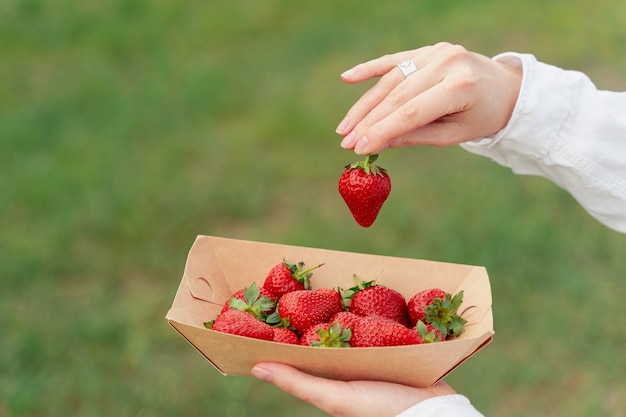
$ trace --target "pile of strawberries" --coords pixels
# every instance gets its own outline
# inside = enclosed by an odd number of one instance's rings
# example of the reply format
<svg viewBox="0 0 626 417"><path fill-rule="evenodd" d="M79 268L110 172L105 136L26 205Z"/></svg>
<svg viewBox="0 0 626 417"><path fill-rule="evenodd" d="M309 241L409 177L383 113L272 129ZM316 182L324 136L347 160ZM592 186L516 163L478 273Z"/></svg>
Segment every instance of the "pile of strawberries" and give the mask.
<svg viewBox="0 0 626 417"><path fill-rule="evenodd" d="M322 266L321 264L305 270L303 262L296 264L284 260L270 270L261 287L255 283L234 293L214 320L205 323L206 327L215 331L282 343L321 347L374 347L408 345L438 342L460 335L466 322L457 312L463 297L462 290L454 296L436 287L419 292L406 301L401 293L372 281L363 283L355 274L355 286L346 290L329 288L312 289L310 279L314 270Z"/></svg>

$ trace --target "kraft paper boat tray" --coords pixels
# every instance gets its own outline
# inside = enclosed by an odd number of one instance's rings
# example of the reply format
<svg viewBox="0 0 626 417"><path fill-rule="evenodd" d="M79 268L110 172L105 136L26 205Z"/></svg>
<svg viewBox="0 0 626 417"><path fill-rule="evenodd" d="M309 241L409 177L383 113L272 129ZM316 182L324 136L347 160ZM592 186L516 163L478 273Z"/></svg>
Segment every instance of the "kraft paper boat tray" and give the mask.
<svg viewBox="0 0 626 417"><path fill-rule="evenodd" d="M223 375L248 375L255 363L269 361L285 363L315 375L344 380L382 380L425 388L435 383L492 341L494 334L489 277L484 267L423 260L249 241L199 235L190 250L182 278L166 320ZM282 344L222 333L206 329L204 323L215 318L232 293L255 282L260 286L269 270L284 259L297 263L303 260L305 267L325 263L322 267L315 270L311 279L313 287L351 288L354 284L353 275L358 275L363 280L372 280L401 292L407 300L418 291L431 287L438 287L450 293L465 292L460 312L467 321L464 333L456 339L433 344L376 348L320 348Z"/></svg>

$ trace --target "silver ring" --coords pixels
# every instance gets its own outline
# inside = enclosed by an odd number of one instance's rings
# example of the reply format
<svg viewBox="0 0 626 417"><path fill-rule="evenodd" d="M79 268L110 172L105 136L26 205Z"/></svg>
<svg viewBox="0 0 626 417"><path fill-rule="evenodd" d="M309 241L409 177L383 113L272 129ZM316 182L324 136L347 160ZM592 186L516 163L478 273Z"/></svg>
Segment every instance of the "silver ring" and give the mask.
<svg viewBox="0 0 626 417"><path fill-rule="evenodd" d="M411 74L419 70L412 60L406 60L396 65L401 70L405 77L405 78L409 76Z"/></svg>

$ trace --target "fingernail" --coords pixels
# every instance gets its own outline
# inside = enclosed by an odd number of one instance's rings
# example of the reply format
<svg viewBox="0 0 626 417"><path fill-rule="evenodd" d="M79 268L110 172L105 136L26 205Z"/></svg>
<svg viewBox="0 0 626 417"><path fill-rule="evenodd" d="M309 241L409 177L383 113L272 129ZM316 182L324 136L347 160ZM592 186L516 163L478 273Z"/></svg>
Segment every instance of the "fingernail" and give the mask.
<svg viewBox="0 0 626 417"><path fill-rule="evenodd" d="M348 148L352 147L354 143L354 139L356 138L356 133L353 131L346 136L345 136L340 145L342 147L347 149Z"/></svg>
<svg viewBox="0 0 626 417"><path fill-rule="evenodd" d="M356 67L355 67L343 72L340 76L343 78L349 78L353 76L357 73L357 71Z"/></svg>
<svg viewBox="0 0 626 417"><path fill-rule="evenodd" d="M253 376L258 379L263 381L270 382L272 377L272 373L268 370L264 368L256 366L252 368L251 372L252 376Z"/></svg>
<svg viewBox="0 0 626 417"><path fill-rule="evenodd" d="M346 129L349 123L349 119L347 115L339 124L336 129L336 133L340 134L344 132Z"/></svg>
<svg viewBox="0 0 626 417"><path fill-rule="evenodd" d="M355 153L360 154L365 154L368 152L366 152L368 145L368 138L364 135L356 144L356 145L354 149Z"/></svg>

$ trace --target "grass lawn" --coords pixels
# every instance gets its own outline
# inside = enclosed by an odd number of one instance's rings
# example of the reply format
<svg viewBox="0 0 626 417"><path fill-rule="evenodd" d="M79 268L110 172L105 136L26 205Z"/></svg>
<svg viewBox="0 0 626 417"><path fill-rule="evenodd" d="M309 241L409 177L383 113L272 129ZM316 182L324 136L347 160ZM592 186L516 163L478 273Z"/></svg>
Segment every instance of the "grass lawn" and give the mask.
<svg viewBox="0 0 626 417"><path fill-rule="evenodd" d="M352 65L384 54L446 40L488 55L508 50L535 53L540 60L588 73L601 88L626 90L626 3L613 0L583 1L398 1L382 4L352 1L291 2L278 0L221 2L156 0L71 1L67 0L2 0L0 14L0 416L215 416L236 417L325 415L310 406L250 377L222 377L163 320L179 282L188 250L198 234L482 265L486 266L493 284L495 341L445 379L487 416L623 416L626 409L626 333L623 329L626 267L626 238L598 224L566 193L542 178L515 176L507 169L457 148L390 149L378 158L392 176L393 190L375 225L363 230L353 222L335 188L342 167L356 156L340 148L335 126L368 85L342 85L338 75Z"/></svg>

